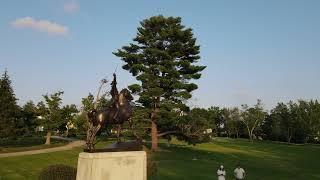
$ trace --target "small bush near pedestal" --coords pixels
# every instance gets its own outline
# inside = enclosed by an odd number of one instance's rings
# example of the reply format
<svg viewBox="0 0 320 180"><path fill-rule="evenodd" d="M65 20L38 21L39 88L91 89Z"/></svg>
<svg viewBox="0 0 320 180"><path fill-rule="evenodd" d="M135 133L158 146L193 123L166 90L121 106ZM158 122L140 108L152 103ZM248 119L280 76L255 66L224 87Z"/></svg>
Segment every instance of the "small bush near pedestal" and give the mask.
<svg viewBox="0 0 320 180"><path fill-rule="evenodd" d="M58 165L52 165L45 168L41 171L39 176L39 180L75 180L76 178L77 171L76 168L69 166L61 164L56 164Z"/></svg>

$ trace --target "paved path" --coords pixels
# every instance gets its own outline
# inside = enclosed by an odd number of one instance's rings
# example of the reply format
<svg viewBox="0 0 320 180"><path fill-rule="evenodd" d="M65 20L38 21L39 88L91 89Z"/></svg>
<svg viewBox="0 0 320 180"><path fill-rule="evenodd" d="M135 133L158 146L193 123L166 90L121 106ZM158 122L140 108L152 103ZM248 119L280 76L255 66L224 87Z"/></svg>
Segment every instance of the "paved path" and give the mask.
<svg viewBox="0 0 320 180"><path fill-rule="evenodd" d="M51 136L51 139L56 139L68 141L75 141L80 139L72 138L57 136ZM45 137L46 137L46 136L45 135Z"/></svg>
<svg viewBox="0 0 320 180"><path fill-rule="evenodd" d="M79 140L75 140L77 141L73 141L68 144L64 146L57 147L45 149L33 150L20 152L6 153L0 154L0 158L7 157L17 156L28 155L36 154L47 153L61 151L69 150L75 147L79 147L84 145L85 143L85 141Z"/></svg>

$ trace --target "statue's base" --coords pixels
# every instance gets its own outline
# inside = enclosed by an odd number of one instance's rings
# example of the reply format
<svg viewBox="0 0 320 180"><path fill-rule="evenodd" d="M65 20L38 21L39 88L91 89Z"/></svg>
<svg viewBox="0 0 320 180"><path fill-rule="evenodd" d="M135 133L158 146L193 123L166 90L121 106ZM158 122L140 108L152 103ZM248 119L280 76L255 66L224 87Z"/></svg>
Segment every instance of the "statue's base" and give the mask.
<svg viewBox="0 0 320 180"><path fill-rule="evenodd" d="M142 151L143 149L142 143L137 141L131 141L127 142L117 142L110 145L105 148L99 149L95 149L91 151L87 149L84 149L84 152L96 153L105 152L116 152L133 151Z"/></svg>
<svg viewBox="0 0 320 180"><path fill-rule="evenodd" d="M77 180L147 180L146 157L146 151L127 151L125 152L113 152L91 153L83 152L79 154L77 172Z"/></svg>

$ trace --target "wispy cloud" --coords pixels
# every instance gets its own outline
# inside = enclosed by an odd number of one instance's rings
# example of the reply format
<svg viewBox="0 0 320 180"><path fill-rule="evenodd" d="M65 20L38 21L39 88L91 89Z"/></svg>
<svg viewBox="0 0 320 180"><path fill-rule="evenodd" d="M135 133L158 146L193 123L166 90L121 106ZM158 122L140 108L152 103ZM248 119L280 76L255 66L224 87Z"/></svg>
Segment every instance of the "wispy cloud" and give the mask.
<svg viewBox="0 0 320 180"><path fill-rule="evenodd" d="M19 18L15 20L10 23L13 27L18 28L28 28L42 32L45 32L51 35L67 35L69 30L67 26L65 26L46 20L37 20L31 17L22 17L24 18Z"/></svg>
<svg viewBox="0 0 320 180"><path fill-rule="evenodd" d="M65 2L63 6L64 11L68 13L73 13L77 12L80 8L80 7L77 1L73 0L68 0L70 1Z"/></svg>

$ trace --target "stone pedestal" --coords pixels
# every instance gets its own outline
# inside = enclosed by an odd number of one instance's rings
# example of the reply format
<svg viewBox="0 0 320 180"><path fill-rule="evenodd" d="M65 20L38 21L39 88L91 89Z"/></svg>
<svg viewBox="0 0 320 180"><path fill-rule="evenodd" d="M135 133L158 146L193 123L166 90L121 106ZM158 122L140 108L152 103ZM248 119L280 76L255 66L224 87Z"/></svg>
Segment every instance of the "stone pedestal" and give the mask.
<svg viewBox="0 0 320 180"><path fill-rule="evenodd" d="M77 180L147 180L146 155L146 151L127 151L125 152L111 152L93 153L89 153L83 152L79 154L77 172Z"/></svg>

